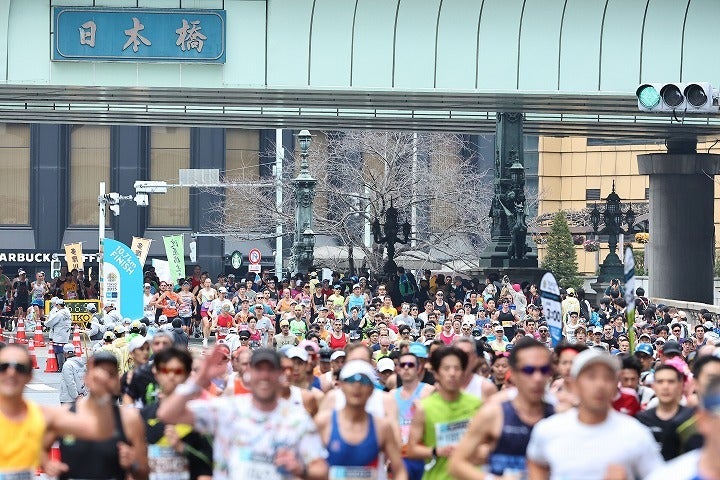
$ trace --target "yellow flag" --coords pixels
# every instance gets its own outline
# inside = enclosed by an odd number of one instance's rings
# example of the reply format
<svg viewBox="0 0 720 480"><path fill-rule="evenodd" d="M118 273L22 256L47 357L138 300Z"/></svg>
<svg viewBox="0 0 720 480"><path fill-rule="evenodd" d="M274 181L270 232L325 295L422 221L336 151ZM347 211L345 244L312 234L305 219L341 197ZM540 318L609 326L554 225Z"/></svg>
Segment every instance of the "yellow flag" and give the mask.
<svg viewBox="0 0 720 480"><path fill-rule="evenodd" d="M141 265L144 265L146 258L148 254L152 239L143 238L139 237L133 237L131 246L131 250L137 255Z"/></svg>
<svg viewBox="0 0 720 480"><path fill-rule="evenodd" d="M84 269L84 262L82 250L82 245L79 241L78 243L74 243L65 245L65 257L69 272L74 269L80 270Z"/></svg>

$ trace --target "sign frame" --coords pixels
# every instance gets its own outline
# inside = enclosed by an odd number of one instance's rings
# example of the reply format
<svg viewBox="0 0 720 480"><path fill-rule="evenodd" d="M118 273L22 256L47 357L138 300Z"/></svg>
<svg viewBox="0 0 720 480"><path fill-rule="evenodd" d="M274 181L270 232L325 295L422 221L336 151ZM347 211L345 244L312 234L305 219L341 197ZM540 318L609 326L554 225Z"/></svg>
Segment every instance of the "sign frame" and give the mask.
<svg viewBox="0 0 720 480"><path fill-rule="evenodd" d="M256 265L260 264L262 259L262 255L259 249L257 248L253 248L248 251L248 260L251 265Z"/></svg>

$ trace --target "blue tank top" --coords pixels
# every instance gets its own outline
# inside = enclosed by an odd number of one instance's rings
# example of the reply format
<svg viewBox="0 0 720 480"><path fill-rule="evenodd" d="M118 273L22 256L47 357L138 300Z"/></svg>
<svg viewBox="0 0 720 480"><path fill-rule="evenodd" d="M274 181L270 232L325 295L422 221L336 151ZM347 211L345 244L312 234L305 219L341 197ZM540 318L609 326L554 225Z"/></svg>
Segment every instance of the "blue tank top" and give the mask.
<svg viewBox="0 0 720 480"><path fill-rule="evenodd" d="M502 402L503 420L503 424L501 433L494 451L490 455L488 461L492 475L502 476L505 470L508 469L523 472L527 471L526 462L526 449L529 442L533 426L525 424L520 418L513 406L511 401ZM548 404L544 404L544 418L548 417L554 413L554 408Z"/></svg>
<svg viewBox="0 0 720 480"><path fill-rule="evenodd" d="M414 406L414 402L418 399L421 392L426 384L420 381L418 385L412 394L408 399L403 399L400 394L401 388L397 388L395 391L395 398L398 408L398 418L401 434L403 444L406 444L408 440L410 427L415 411Z"/></svg>
<svg viewBox="0 0 720 480"><path fill-rule="evenodd" d="M328 455L327 462L329 466L378 467L379 446L375 429L374 420L372 415L368 413L368 420L369 424L367 436L358 444L351 444L346 442L341 436L337 418L337 412L333 410L331 430L328 446Z"/></svg>
<svg viewBox="0 0 720 480"><path fill-rule="evenodd" d="M352 293L348 298L347 312L350 312L353 307L357 307L359 310L359 316L361 319L364 315L365 299L364 295L356 296Z"/></svg>

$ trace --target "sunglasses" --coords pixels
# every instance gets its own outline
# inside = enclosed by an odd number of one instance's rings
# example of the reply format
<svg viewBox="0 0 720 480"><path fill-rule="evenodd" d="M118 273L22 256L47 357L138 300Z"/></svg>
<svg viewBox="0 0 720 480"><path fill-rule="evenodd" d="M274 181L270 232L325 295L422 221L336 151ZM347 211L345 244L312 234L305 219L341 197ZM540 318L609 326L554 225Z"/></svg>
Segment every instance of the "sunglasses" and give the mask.
<svg viewBox="0 0 720 480"><path fill-rule="evenodd" d="M401 368L407 368L412 369L416 368L416 363L412 362L401 362L397 365Z"/></svg>
<svg viewBox="0 0 720 480"><path fill-rule="evenodd" d="M350 377L343 380L345 383L352 384L358 383L364 386L373 386L372 380L366 376L358 373Z"/></svg>
<svg viewBox="0 0 720 480"><path fill-rule="evenodd" d="M9 368L13 368L18 374L22 375L26 375L31 373L32 369L31 365L23 363L13 362L5 362L0 364L0 373L6 372Z"/></svg>
<svg viewBox="0 0 720 480"><path fill-rule="evenodd" d="M548 364L548 365L539 366L539 367L534 366L530 366L530 365L519 368L519 371L526 375L530 376L539 371L543 376L549 376L552 372L552 366Z"/></svg>
<svg viewBox="0 0 720 480"><path fill-rule="evenodd" d="M537 330L541 333L545 333L550 331L547 329L541 329Z"/></svg>
<svg viewBox="0 0 720 480"><path fill-rule="evenodd" d="M178 375L182 375L186 374L186 370L183 368L158 367L158 372L164 374L168 374L172 373Z"/></svg>

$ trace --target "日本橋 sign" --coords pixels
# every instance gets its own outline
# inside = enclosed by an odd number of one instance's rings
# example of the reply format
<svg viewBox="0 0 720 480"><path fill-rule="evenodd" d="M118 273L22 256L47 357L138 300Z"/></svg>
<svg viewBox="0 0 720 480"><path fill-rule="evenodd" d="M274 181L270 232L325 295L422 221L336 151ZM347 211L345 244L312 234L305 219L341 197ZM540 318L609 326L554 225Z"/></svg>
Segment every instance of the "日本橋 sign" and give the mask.
<svg viewBox="0 0 720 480"><path fill-rule="evenodd" d="M224 10L191 10L163 9L55 7L53 11L54 31L52 61L115 61L225 63L225 30L226 17Z"/></svg>

